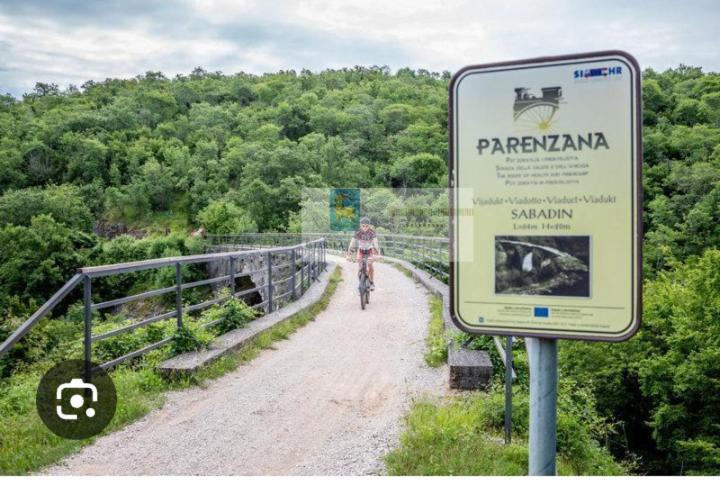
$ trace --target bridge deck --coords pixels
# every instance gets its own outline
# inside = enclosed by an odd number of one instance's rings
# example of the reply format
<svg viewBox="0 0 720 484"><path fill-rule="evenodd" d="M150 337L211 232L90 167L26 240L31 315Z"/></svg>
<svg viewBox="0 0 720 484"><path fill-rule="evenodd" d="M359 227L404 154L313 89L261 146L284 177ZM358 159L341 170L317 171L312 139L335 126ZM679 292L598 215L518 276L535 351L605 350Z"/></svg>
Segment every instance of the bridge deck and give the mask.
<svg viewBox="0 0 720 484"><path fill-rule="evenodd" d="M421 394L442 395L447 389L448 368L429 369L423 360L429 311L426 290L388 264L376 265L378 289L372 293L369 308L361 312L356 288L355 265L336 258L343 267L343 279L328 307L311 323L275 346L277 351L266 350L258 358L202 388L195 388L169 394L165 406L124 429L99 439L94 444L46 471L50 474L316 474L325 475L382 473L382 455L397 444L401 421L413 397Z"/></svg>

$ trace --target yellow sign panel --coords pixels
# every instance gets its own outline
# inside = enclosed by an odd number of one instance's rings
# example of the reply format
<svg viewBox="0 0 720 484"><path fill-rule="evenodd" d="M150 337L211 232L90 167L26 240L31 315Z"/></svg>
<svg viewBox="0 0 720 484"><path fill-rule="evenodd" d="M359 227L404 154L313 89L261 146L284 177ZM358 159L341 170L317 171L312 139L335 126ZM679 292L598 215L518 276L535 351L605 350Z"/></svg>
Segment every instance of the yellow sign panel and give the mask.
<svg viewBox="0 0 720 484"><path fill-rule="evenodd" d="M631 337L639 326L641 298L641 121L640 70L633 56L615 51L466 67L454 76L450 88L451 272L451 313L457 326L472 333L618 341Z"/></svg>

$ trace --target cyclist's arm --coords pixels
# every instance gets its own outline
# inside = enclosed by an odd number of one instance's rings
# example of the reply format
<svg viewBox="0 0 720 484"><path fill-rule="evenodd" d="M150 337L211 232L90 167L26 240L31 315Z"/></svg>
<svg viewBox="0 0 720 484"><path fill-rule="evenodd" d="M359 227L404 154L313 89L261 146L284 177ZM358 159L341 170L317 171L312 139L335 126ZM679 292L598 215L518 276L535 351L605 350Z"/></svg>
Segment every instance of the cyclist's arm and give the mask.
<svg viewBox="0 0 720 484"><path fill-rule="evenodd" d="M346 257L350 257L351 255L351 251L353 246L356 245L356 238L353 236L351 239L350 243L347 250Z"/></svg>
<svg viewBox="0 0 720 484"><path fill-rule="evenodd" d="M373 238L372 242L375 252L375 253L378 257L380 254L379 246L379 242L377 237Z"/></svg>

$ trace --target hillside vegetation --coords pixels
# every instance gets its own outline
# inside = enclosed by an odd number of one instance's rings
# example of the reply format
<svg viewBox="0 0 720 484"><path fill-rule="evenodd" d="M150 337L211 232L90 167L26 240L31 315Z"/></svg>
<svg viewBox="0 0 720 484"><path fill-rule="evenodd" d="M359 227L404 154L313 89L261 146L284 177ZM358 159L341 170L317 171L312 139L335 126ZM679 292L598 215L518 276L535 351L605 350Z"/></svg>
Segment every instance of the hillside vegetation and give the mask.
<svg viewBox="0 0 720 484"><path fill-rule="evenodd" d="M21 100L0 95L0 339L55 291L79 266L202 251L201 243L186 238L189 228L202 225L215 232L288 230L299 212L303 187L445 187L447 182L447 91L449 75L403 69L392 75L386 67L357 68L317 73L288 71L257 76L247 74L227 75L200 70L171 79L153 71L133 79L89 83L62 91L52 84L39 84ZM617 457L637 459L640 473L720 473L720 127L720 75L703 73L699 68L682 66L660 73L648 69L643 73L644 131L645 312L643 329L631 342L620 344L562 343L562 374L592 396L588 410L603 418L609 431L597 439ZM39 360L57 344L52 335L42 334L18 349L20 358ZM152 236L142 240L127 236L106 240L93 233L98 221L104 226L122 224ZM100 298L144 283L129 279L116 286L97 289ZM1 366L6 376L17 370L15 365Z"/></svg>

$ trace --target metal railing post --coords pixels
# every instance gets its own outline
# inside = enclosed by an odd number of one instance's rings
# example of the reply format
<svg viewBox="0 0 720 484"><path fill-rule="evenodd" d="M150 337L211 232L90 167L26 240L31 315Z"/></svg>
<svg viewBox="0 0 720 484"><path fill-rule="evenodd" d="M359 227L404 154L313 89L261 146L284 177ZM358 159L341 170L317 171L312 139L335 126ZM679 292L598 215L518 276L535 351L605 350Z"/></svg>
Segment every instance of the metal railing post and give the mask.
<svg viewBox="0 0 720 484"><path fill-rule="evenodd" d="M316 241L313 245L313 282L317 281L318 275L318 271L319 267L318 266L319 255L317 248L318 244Z"/></svg>
<svg viewBox="0 0 720 484"><path fill-rule="evenodd" d="M178 261L175 265L176 273L176 313L177 327L180 328L183 326L182 313L182 280L181 265Z"/></svg>
<svg viewBox="0 0 720 484"><path fill-rule="evenodd" d="M314 257L314 245L311 244L308 249L308 271L307 278L308 288L311 284L313 279L313 273L314 267L313 269Z"/></svg>
<svg viewBox="0 0 720 484"><path fill-rule="evenodd" d="M318 259L317 242L316 242L314 243L313 244L313 270L312 274L313 276L312 280L313 282L317 280L318 274L317 276L318 268Z"/></svg>
<svg viewBox="0 0 720 484"><path fill-rule="evenodd" d="M230 294L231 298L234 298L235 290L235 258L230 256L229 261L229 268L230 278L229 282L230 290Z"/></svg>
<svg viewBox="0 0 720 484"><path fill-rule="evenodd" d="M309 287L311 283L311 279L312 263L310 250L308 249L306 274L307 282L307 287Z"/></svg>
<svg viewBox="0 0 720 484"><path fill-rule="evenodd" d="M304 294L304 287L305 281L304 283L305 275L305 246L302 246L301 260L300 289L300 295Z"/></svg>
<svg viewBox="0 0 720 484"><path fill-rule="evenodd" d="M84 303L83 311L84 329L84 373L85 381L89 382L91 378L92 329L91 331L92 317L91 308L92 302L91 298L92 294L91 284L91 280L90 276L85 276L84 281L84 295L83 299Z"/></svg>
<svg viewBox="0 0 720 484"><path fill-rule="evenodd" d="M272 254L270 251L266 251L267 275L267 313L272 313L272 299L273 295L272 276Z"/></svg>
<svg viewBox="0 0 720 484"><path fill-rule="evenodd" d="M310 246L312 247L309 258L309 264L308 268L309 272L308 277L308 288L311 284L314 279L315 264L314 266L315 258L315 247L314 243Z"/></svg>
<svg viewBox="0 0 720 484"><path fill-rule="evenodd" d="M296 272L296 265L295 248L291 248L291 275L292 295L292 299L296 299L296 286L295 288L296 280L295 276Z"/></svg>

